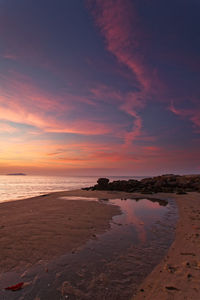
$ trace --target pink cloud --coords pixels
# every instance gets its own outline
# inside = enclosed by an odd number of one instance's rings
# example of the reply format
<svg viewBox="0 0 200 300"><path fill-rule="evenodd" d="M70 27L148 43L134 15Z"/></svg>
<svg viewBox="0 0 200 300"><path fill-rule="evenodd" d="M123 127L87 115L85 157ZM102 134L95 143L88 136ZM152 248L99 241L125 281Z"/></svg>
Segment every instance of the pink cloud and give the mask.
<svg viewBox="0 0 200 300"><path fill-rule="evenodd" d="M145 149L149 151L153 151L157 152L161 150L161 148L156 146L144 146L143 149Z"/></svg>
<svg viewBox="0 0 200 300"><path fill-rule="evenodd" d="M143 47L148 47L145 43L145 38L147 31L143 32L143 28L134 6L134 3L129 0L97 0L93 1L88 0L89 8L93 15L95 22L104 38L107 50L112 53L119 63L128 67L135 76L136 81L133 80L134 85L137 87L137 91L124 95L117 91L108 93L110 98L115 97L116 103L121 102L120 109L133 117L132 129L124 134L124 140L125 146L129 146L136 140L140 139L143 134L143 123L140 114L140 110L144 108L147 102L151 101L169 103L168 93L173 94L173 85L166 87L164 82L160 80L157 70L147 65L144 55ZM171 107L170 110L176 114L185 118L188 118L196 127L200 127L200 111L199 104L195 105L195 102L200 102L198 101L192 101L194 105L193 109L188 110ZM100 90L93 90L93 92L97 97L101 97L103 93L107 92L104 87ZM182 99L175 98L175 103L181 103ZM182 58L179 59L182 63Z"/></svg>
<svg viewBox="0 0 200 300"><path fill-rule="evenodd" d="M130 148L125 148L118 144L110 142L109 144L101 143L94 143L90 142L84 143L71 143L67 145L62 144L62 147L58 145L50 145L47 147L53 151L47 154L47 156L53 157L57 160L62 160L66 162L72 158L77 160L81 158L85 164L91 165L89 164L101 165L103 160L103 162L107 161L111 164L118 166L124 165L128 166L132 166L136 167L138 164L149 163L157 157L162 157L166 153L165 149L159 147L153 146L130 146ZM77 153L76 157L74 153Z"/></svg>
<svg viewBox="0 0 200 300"><path fill-rule="evenodd" d="M104 124L93 121L81 120L77 120L79 121L71 122L64 122L59 124L59 121L52 125L52 127L47 125L46 123L45 131L49 132L66 133L74 133L88 135L101 135L110 133L113 131L113 127L112 129L111 125L104 125ZM64 123L68 123L68 127L67 124Z"/></svg>
<svg viewBox="0 0 200 300"><path fill-rule="evenodd" d="M100 85L96 87L91 89L90 92L91 92L93 97L99 101L105 101L106 103L110 103L118 106L118 109L124 112L133 117L132 128L129 132L120 132L121 137L123 134L124 138L124 142L125 146L130 146L131 142L139 138L143 139L142 138L142 120L137 111L142 110L145 106L143 92L131 92L123 93L119 91L114 90L104 85Z"/></svg>
<svg viewBox="0 0 200 300"><path fill-rule="evenodd" d="M136 117L135 118L133 122L133 128L129 133L128 131L125 135L125 146L128 147L131 145L132 141L133 141L138 138L141 134L142 126L142 119L135 113L134 115L132 112L132 116Z"/></svg>
<svg viewBox="0 0 200 300"><path fill-rule="evenodd" d="M131 70L137 81L138 89L137 91L123 95L117 91L108 93L108 97L115 97L116 101L121 101L120 109L133 117L133 122L132 129L124 135L125 146L129 146L133 141L139 138L142 134L142 120L138 111L145 107L146 102L156 90L154 88L156 80L158 89L157 75L155 71L150 72L144 62L144 59L141 53L141 38L143 34L139 28L139 19L132 3L128 0L100 0L92 1L88 0L88 4L96 23L105 39L107 49L117 58L118 62L126 66ZM104 87L99 90L94 89L92 92L98 97L107 92Z"/></svg>
<svg viewBox="0 0 200 300"><path fill-rule="evenodd" d="M175 114L183 118L188 118L195 126L196 127L200 127L200 108L197 104L196 110L195 108L190 109L186 109L176 108L173 101L172 100L170 107L169 105L169 110Z"/></svg>
<svg viewBox="0 0 200 300"><path fill-rule="evenodd" d="M82 120L74 121L60 121L55 118L47 116L43 113L36 112L32 113L24 107L15 104L14 107L0 107L0 120L13 121L11 122L21 123L34 126L40 129L44 132L61 133L70 133L86 135L100 135L107 134L113 132L113 129L111 125L105 125L99 122Z"/></svg>
<svg viewBox="0 0 200 300"><path fill-rule="evenodd" d="M9 140L7 136L5 141L2 142L3 147L1 149L2 152L1 159L9 162L12 158L12 163L19 164L23 161L23 166L38 166L46 168L64 168L68 167L77 168L91 168L95 170L100 169L106 164L106 168L109 170L119 170L128 172L130 170L132 175L137 173L141 174L142 172L146 174L152 170L156 173L166 173L173 169L176 174L176 168L189 169L196 169L198 165L198 149L180 150L175 147L173 149L168 149L152 145L148 146L132 145L128 148L124 148L120 145L114 142L104 143L106 142L83 142L75 143L72 141L62 140L57 142L53 140L41 139L34 138L34 141L30 141L30 137L27 141L24 137ZM13 143L15 143L15 150L13 153ZM23 141L23 150L21 146Z"/></svg>
<svg viewBox="0 0 200 300"><path fill-rule="evenodd" d="M142 119L138 113L137 110L142 109L145 105L143 96L143 92L139 92L137 93L129 93L125 99L125 100L122 106L121 104L121 109L133 117L133 124L132 129L131 131L126 133L125 136L125 146L130 146L132 142L142 136Z"/></svg>
<svg viewBox="0 0 200 300"><path fill-rule="evenodd" d="M10 72L10 76L1 75L1 80L5 83L0 98L0 119L34 126L45 132L64 133L71 133L87 135L101 135L113 132L117 127L119 132L120 130L119 125L109 124L105 124L100 121L94 120L92 115L88 120L85 120L81 113L81 103L94 106L94 101L86 98L88 97L73 95L65 91L61 91L61 93L56 95L48 93L37 86L35 84L29 77L14 72ZM80 111L80 115L79 119L74 120L70 117L74 111Z"/></svg>
<svg viewBox="0 0 200 300"><path fill-rule="evenodd" d="M135 74L138 81L144 88L148 88L150 84L149 78L146 73L146 70L142 63L142 58L139 49L140 47L138 35L140 34L136 25L138 21L138 18L132 4L129 0L97 0L95 1L88 1L90 9L91 9L96 21L96 23L100 29L105 39L108 50L117 58L119 62L125 64ZM132 26L134 26L134 30L132 30ZM95 7L93 5L95 2Z"/></svg>

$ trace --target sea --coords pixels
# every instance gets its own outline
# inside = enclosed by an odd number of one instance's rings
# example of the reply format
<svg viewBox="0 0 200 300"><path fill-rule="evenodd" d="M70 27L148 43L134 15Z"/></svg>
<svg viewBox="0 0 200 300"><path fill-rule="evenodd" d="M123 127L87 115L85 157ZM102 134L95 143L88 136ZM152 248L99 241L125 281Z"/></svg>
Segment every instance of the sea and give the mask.
<svg viewBox="0 0 200 300"><path fill-rule="evenodd" d="M0 175L0 203L15 200L23 199L53 192L62 191L67 191L91 186L95 184L99 178L104 176L76 176L72 177L68 176L51 176L13 175ZM122 180L135 179L139 180L145 177L137 176L105 176L105 177L110 179L110 181L117 180Z"/></svg>

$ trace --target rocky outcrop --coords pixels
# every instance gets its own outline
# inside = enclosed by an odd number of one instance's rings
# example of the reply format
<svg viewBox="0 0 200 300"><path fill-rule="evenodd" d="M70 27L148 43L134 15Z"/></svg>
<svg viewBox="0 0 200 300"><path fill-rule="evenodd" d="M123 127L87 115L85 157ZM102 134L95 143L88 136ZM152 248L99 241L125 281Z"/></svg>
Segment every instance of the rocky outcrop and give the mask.
<svg viewBox="0 0 200 300"><path fill-rule="evenodd" d="M145 178L140 181L132 179L128 180L119 180L111 182L106 178L99 178L95 186L88 188L84 188L87 190L107 190L116 191L133 192L137 192L145 194L149 194L161 192L167 193L171 193L184 194L188 192L194 192L192 191L200 192L200 175L183 175L183 176L171 174L167 174L165 175L147 178Z"/></svg>

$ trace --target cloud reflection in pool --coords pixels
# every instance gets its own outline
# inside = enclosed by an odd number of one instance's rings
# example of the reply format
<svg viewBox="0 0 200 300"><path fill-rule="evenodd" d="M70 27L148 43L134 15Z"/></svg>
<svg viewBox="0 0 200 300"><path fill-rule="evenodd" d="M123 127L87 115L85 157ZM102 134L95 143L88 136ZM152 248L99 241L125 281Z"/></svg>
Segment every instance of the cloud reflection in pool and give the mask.
<svg viewBox="0 0 200 300"><path fill-rule="evenodd" d="M117 224L127 225L131 225L135 227L135 229L137 232L139 240L144 243L146 240L146 230L156 221L162 218L163 216L166 212L167 205L165 206L158 202L154 202L150 200L146 199L134 200L136 199L128 199L124 200L118 199L114 199L110 200L111 203L117 205L121 208L122 214L117 216L113 217L113 222Z"/></svg>

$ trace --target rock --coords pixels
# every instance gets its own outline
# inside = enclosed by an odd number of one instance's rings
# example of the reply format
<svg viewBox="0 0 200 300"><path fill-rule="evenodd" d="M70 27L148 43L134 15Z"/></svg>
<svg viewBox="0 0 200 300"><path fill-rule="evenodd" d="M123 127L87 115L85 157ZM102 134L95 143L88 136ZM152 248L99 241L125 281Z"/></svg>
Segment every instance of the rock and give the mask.
<svg viewBox="0 0 200 300"><path fill-rule="evenodd" d="M180 195L185 194L187 194L184 190L180 189L178 190L177 190L176 194Z"/></svg>
<svg viewBox="0 0 200 300"><path fill-rule="evenodd" d="M81 189L84 190L88 191L93 189L93 187L86 187Z"/></svg>
<svg viewBox="0 0 200 300"><path fill-rule="evenodd" d="M153 194L153 192L149 190L144 189L144 190L141 191L141 194Z"/></svg>
<svg viewBox="0 0 200 300"><path fill-rule="evenodd" d="M103 185L103 186L108 184L109 183L109 179L105 178L99 178L97 181L98 185Z"/></svg>
<svg viewBox="0 0 200 300"><path fill-rule="evenodd" d="M144 194L161 193L172 193L176 192L178 194L186 194L186 192L200 191L200 175L183 175L183 176L171 174L165 174L165 175L153 177L145 178L140 181L134 179L124 180L117 180L110 183L108 178L99 178L96 185L92 187L82 189L87 190L101 190L122 191L131 193L136 192Z"/></svg>
<svg viewBox="0 0 200 300"><path fill-rule="evenodd" d="M108 183L109 183L109 179L105 178L99 178L97 181L97 185L96 185L91 189L94 190L109 190Z"/></svg>
<svg viewBox="0 0 200 300"><path fill-rule="evenodd" d="M177 271L177 267L172 266L169 264L168 263L165 267L166 270L170 273L175 273Z"/></svg>
<svg viewBox="0 0 200 300"><path fill-rule="evenodd" d="M167 286L165 288L168 290L177 291L181 290L173 286Z"/></svg>

